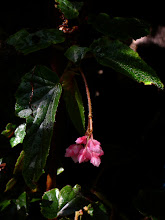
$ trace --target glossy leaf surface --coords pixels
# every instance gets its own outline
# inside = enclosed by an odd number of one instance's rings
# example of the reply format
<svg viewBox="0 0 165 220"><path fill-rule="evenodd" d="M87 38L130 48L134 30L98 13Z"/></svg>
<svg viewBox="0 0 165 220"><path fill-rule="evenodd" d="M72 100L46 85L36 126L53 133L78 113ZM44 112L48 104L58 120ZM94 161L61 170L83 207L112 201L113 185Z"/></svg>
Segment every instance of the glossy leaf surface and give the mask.
<svg viewBox="0 0 165 220"><path fill-rule="evenodd" d="M24 159L23 174L25 181L27 185L33 188L35 187L35 182L37 182L42 173L43 169L45 165L49 150L53 130L53 126L55 121L55 116L57 109L62 90L59 80L56 74L47 68L43 66L38 66L24 76L16 94L16 104L15 109L18 116L26 119L27 128L25 137L24 142Z"/></svg>
<svg viewBox="0 0 165 220"><path fill-rule="evenodd" d="M23 192L18 198L13 200L13 201L16 205L16 207L18 211L22 208L24 208L26 211L27 207L27 197L26 192Z"/></svg>
<svg viewBox="0 0 165 220"><path fill-rule="evenodd" d="M56 44L64 42L65 39L63 33L60 31L56 29L46 29L38 31L34 33L29 33L26 29L22 29L16 33L8 38L7 43L15 47L15 49L25 54L25 55L48 47L52 44Z"/></svg>
<svg viewBox="0 0 165 220"><path fill-rule="evenodd" d="M65 53L65 56L71 61L75 63L76 63L82 60L87 52L90 50L88 47L80 47L76 45L71 46Z"/></svg>
<svg viewBox="0 0 165 220"><path fill-rule="evenodd" d="M97 61L104 66L106 66L110 67L116 71L124 74L140 83L142 82L146 85L150 85L153 84L157 86L159 88L163 89L164 86L159 78L153 69L149 66L139 57L138 53L129 48L128 46L117 40L113 41L112 41L107 38L101 38L95 41L92 43L91 48L95 56Z"/></svg>
<svg viewBox="0 0 165 220"><path fill-rule="evenodd" d="M55 218L59 216L63 216L71 214L83 207L83 202L79 193L80 191L80 187L79 185L75 185L73 188L71 186L67 185L60 190L56 188L46 192L45 193L43 196L41 206L41 211L44 216L44 217L52 219L53 218ZM77 199L81 200L81 204L79 203L78 207L77 204ZM74 205L74 206L71 205L75 204Z"/></svg>
<svg viewBox="0 0 165 220"><path fill-rule="evenodd" d="M67 0L56 0L57 4L58 3L57 7L61 10L65 17L69 19L73 19L77 17L78 17L79 13L79 11L83 5L83 2L75 2L77 1L72 2Z"/></svg>
<svg viewBox="0 0 165 220"><path fill-rule="evenodd" d="M26 123L22 124L17 128L16 129L14 133L15 135L15 137L13 137L10 139L10 143L12 147L16 146L18 144L23 143L24 138L26 134L26 130L25 132L26 128L26 124L24 124Z"/></svg>

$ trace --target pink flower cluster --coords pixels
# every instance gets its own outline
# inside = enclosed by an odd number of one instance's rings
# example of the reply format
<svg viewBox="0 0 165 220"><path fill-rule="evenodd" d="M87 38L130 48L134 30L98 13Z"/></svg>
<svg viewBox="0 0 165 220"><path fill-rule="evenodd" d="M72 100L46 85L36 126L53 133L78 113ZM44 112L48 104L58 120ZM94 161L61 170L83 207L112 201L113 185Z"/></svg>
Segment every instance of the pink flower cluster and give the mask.
<svg viewBox="0 0 165 220"><path fill-rule="evenodd" d="M98 167L100 165L101 161L100 157L103 155L104 155L104 153L100 145L100 142L99 142L91 137L88 141L88 136L81 136L83 137L79 137L76 141L75 140L76 144L70 145L66 150L65 157L71 157L75 163L78 162L80 163L85 162L90 160L90 161L93 165Z"/></svg>

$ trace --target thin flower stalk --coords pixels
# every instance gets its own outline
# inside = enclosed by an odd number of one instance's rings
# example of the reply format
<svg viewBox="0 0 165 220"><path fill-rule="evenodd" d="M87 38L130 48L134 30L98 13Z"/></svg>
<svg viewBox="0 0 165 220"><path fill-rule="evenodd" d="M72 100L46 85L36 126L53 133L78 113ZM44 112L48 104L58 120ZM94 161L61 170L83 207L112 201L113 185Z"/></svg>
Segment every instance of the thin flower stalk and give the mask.
<svg viewBox="0 0 165 220"><path fill-rule="evenodd" d="M66 150L65 157L71 157L75 163L78 162L80 163L90 161L93 165L97 167L100 165L101 161L100 157L103 155L104 155L104 153L101 147L101 143L93 138L93 130L92 111L92 107L89 89L88 86L85 76L82 70L80 68L80 72L84 81L85 86L86 90L87 97L88 103L88 126L85 135L81 137L77 138L78 139L74 142L77 144L70 145Z"/></svg>

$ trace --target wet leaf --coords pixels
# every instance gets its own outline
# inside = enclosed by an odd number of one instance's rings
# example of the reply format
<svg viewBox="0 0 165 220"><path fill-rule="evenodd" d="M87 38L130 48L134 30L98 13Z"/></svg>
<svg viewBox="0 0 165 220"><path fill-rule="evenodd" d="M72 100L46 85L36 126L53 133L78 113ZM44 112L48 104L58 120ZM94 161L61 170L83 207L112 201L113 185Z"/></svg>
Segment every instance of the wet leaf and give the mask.
<svg viewBox="0 0 165 220"><path fill-rule="evenodd" d="M41 206L41 213L45 216L43 217L47 218L51 219L56 217L57 216L58 208L59 193L59 189L56 188L46 192L43 196Z"/></svg>
<svg viewBox="0 0 165 220"><path fill-rule="evenodd" d="M38 31L34 33L29 33L26 29L22 29L16 33L8 38L7 43L15 47L15 49L25 54L25 55L31 53L48 47L52 44L56 44L64 42L65 39L63 33L60 31L56 29L46 29Z"/></svg>
<svg viewBox="0 0 165 220"><path fill-rule="evenodd" d="M61 10L65 17L69 19L73 19L77 17L78 17L79 13L79 11L83 5L83 2L75 2L77 1L72 2L67 0L56 0L57 4L58 3L57 7Z"/></svg>
<svg viewBox="0 0 165 220"><path fill-rule="evenodd" d="M112 41L107 38L101 38L97 40L92 43L91 48L95 56L97 61L104 66L106 66L110 67L116 71L124 74L140 83L142 82L146 85L150 85L153 84L162 89L165 87L153 69L149 66L139 57L138 53L129 48L128 46L117 40L113 41Z"/></svg>
<svg viewBox="0 0 165 220"><path fill-rule="evenodd" d="M43 171L49 151L52 134L53 130L53 126L55 121L55 116L57 109L62 90L62 88L59 82L58 76L53 72L44 66L38 66L24 76L16 94L16 104L15 109L18 116L26 119L27 128L26 131L26 135L24 141L24 156L23 175L26 183L30 188L35 188L35 182L37 182Z"/></svg>
<svg viewBox="0 0 165 220"><path fill-rule="evenodd" d="M63 216L71 214L83 207L84 203L83 204L83 199L80 194L80 186L78 185L76 185L72 188L71 186L67 185L60 190L56 188L44 193L42 200L41 207L41 212L44 216L44 217L52 219L53 218L55 218L59 216Z"/></svg>

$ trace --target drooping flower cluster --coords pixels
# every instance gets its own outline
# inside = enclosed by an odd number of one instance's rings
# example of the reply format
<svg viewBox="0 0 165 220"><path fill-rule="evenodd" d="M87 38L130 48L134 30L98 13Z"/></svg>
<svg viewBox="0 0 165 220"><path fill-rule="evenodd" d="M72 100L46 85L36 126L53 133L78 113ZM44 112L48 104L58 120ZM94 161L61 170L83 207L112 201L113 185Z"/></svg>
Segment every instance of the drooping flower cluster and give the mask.
<svg viewBox="0 0 165 220"><path fill-rule="evenodd" d="M104 153L100 145L100 142L99 142L91 137L90 138L87 136L83 136L78 138L77 137L76 144L70 145L66 150L65 157L71 157L75 163L78 162L80 163L90 161L93 165L98 167L100 165L101 161L100 157L103 155L104 155Z"/></svg>

